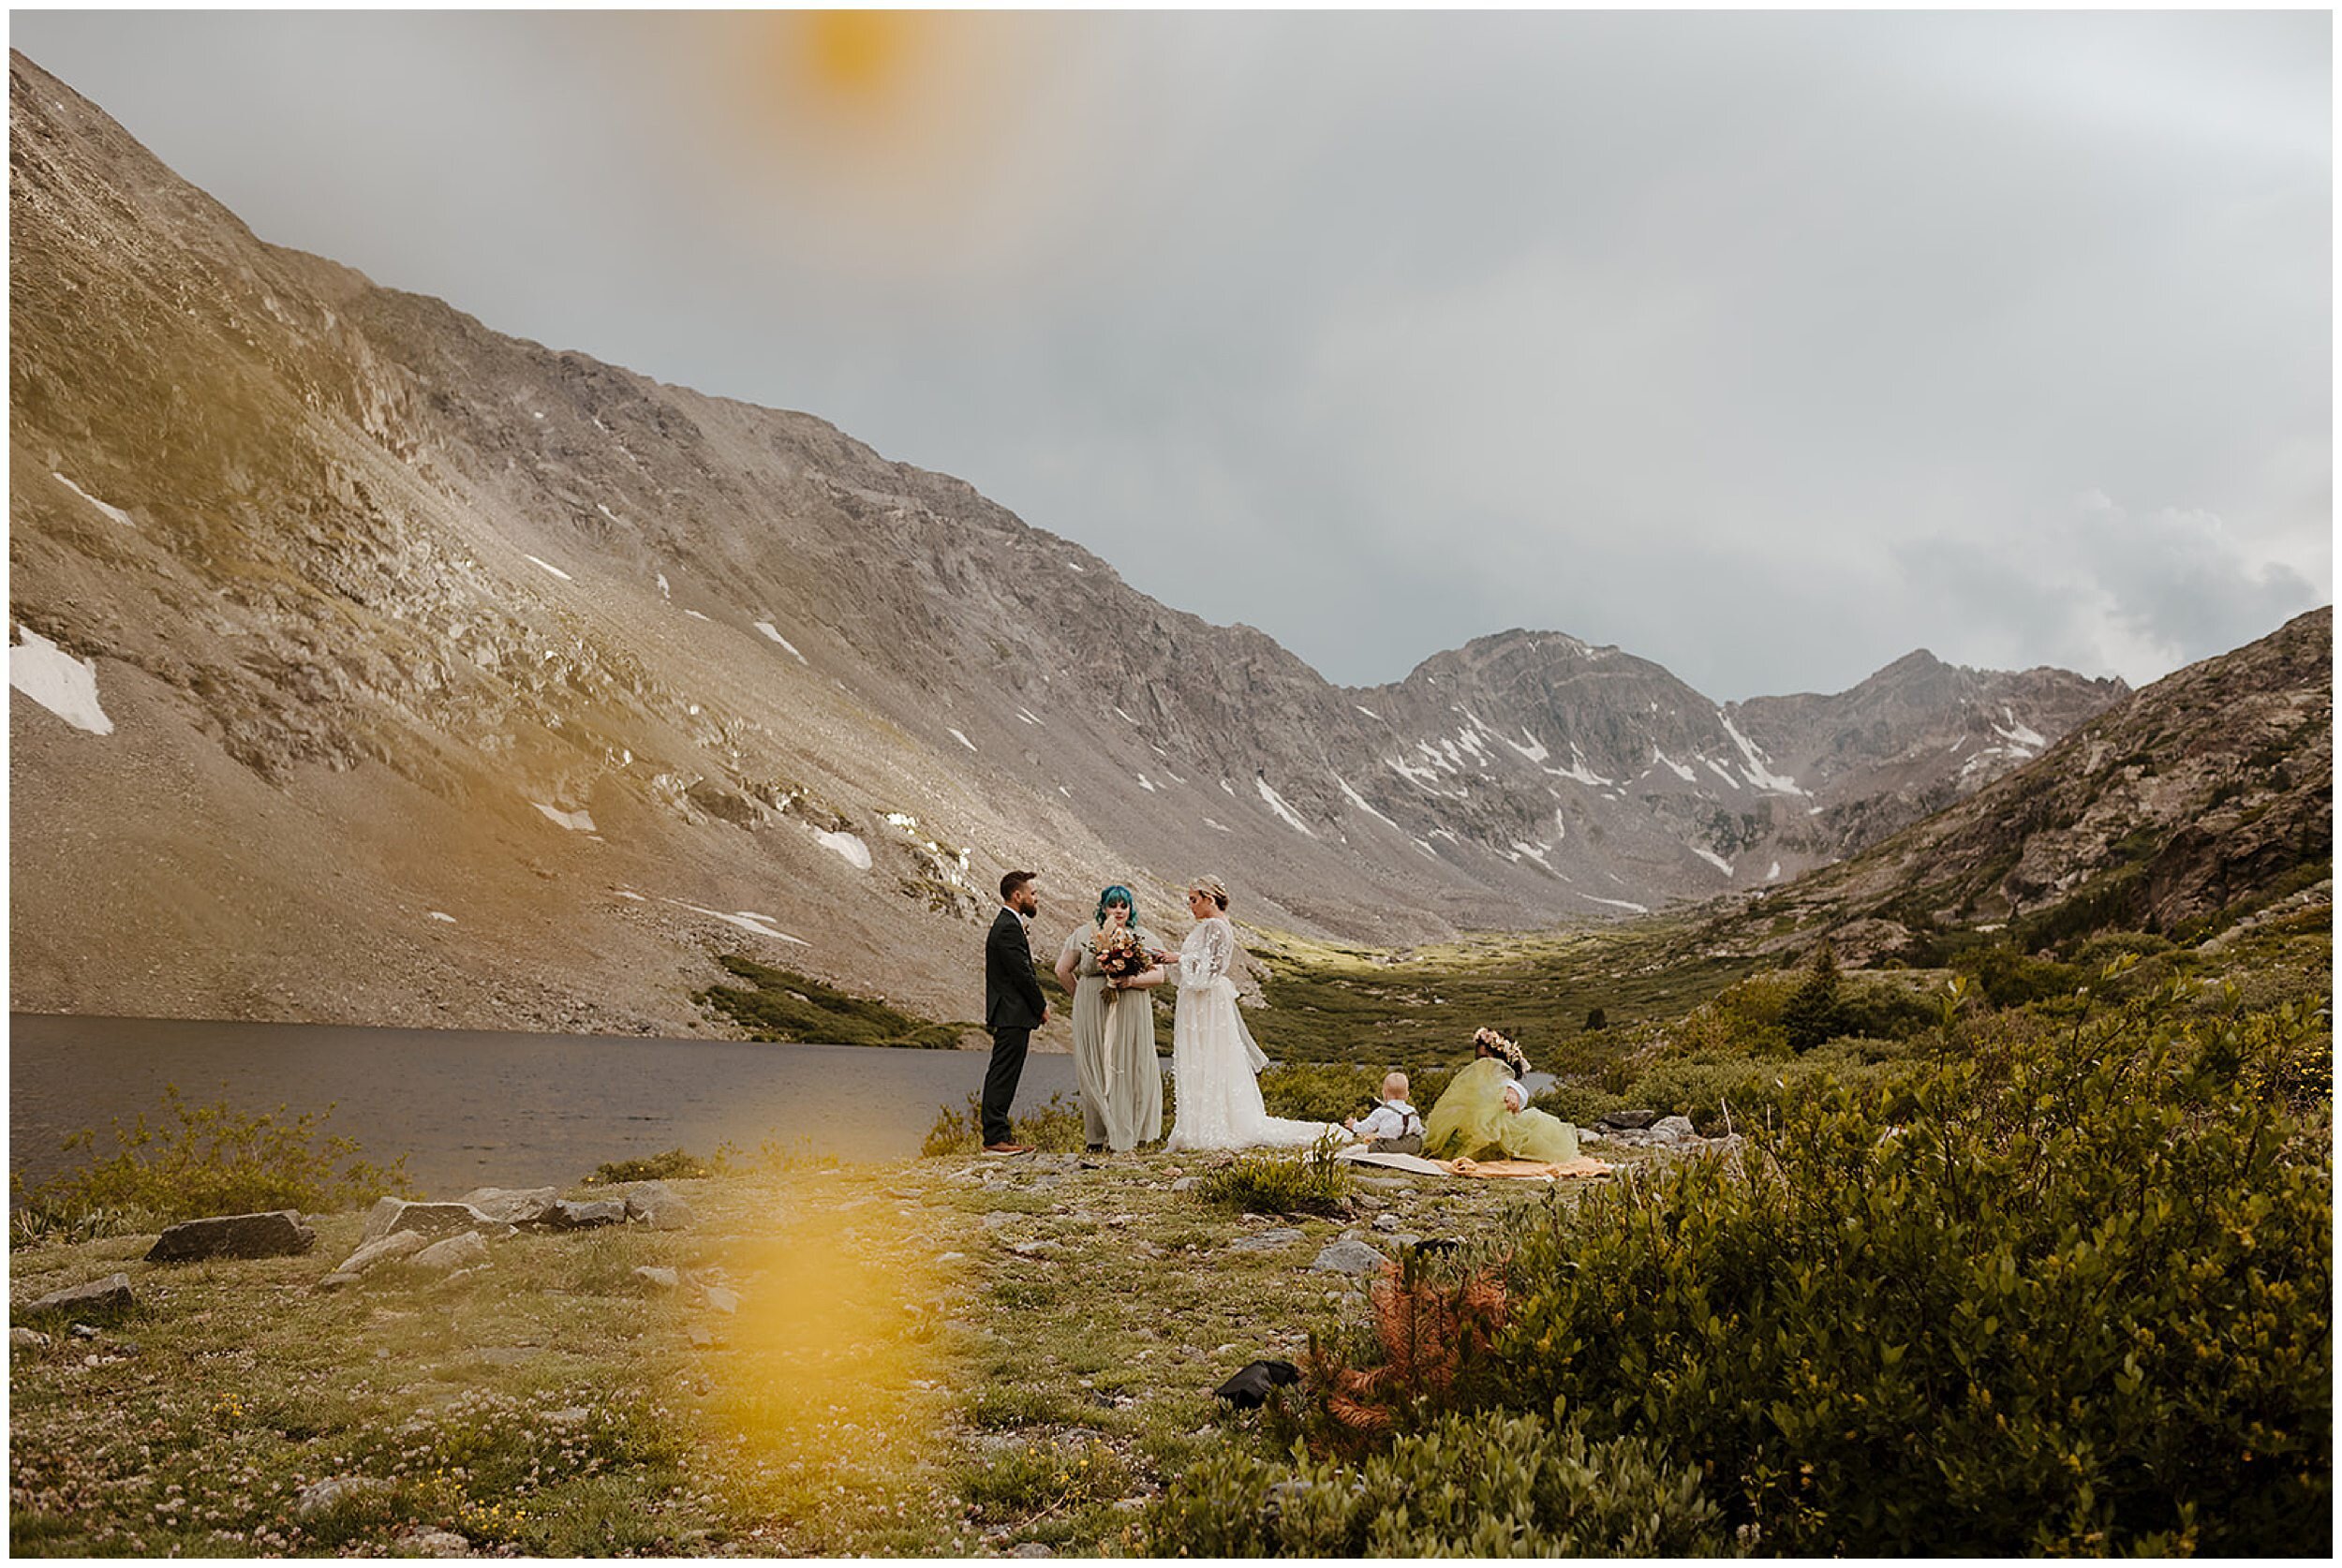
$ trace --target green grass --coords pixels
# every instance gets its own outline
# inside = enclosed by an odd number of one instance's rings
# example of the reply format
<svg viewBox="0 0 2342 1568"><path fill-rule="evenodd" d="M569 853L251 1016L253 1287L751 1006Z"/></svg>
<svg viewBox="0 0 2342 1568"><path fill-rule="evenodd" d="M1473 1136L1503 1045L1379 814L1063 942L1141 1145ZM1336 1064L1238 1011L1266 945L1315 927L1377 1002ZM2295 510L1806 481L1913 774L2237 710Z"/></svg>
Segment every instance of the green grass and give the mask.
<svg viewBox="0 0 2342 1568"><path fill-rule="evenodd" d="M1627 925L1548 933L1490 935L1414 950L1394 963L1372 952L1276 934L1256 947L1266 1005L1248 1014L1254 1035L1270 1057L1291 1061L1344 1062L1403 1068L1459 1065L1469 1058L1471 1035L1483 1024L1498 1028L1520 1043L1537 1068L1577 1046L1590 1011L1602 1008L1609 1029L1677 1015L1770 962L1748 956L1712 956L1699 951L1691 925L1662 916Z"/></svg>

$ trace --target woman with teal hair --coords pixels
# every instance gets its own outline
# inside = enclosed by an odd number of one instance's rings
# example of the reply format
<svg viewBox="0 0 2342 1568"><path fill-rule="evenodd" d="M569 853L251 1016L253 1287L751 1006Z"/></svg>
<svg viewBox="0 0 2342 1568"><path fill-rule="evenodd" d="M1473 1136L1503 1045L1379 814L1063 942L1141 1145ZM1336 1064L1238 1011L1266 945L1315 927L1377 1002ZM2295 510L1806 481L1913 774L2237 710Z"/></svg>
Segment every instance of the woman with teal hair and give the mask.
<svg viewBox="0 0 2342 1568"><path fill-rule="evenodd" d="M1475 1060L1457 1073L1425 1120L1424 1153L1442 1160L1515 1160L1566 1164L1580 1154L1574 1126L1548 1113L1528 1108L1528 1094L1521 1079L1529 1066L1518 1044L1496 1030L1483 1028L1475 1035Z"/></svg>
<svg viewBox="0 0 2342 1568"><path fill-rule="evenodd" d="M1158 964L1120 980L1108 976L1098 963L1099 945L1127 928L1137 939L1140 953L1153 953L1156 941L1136 922L1134 895L1117 883L1101 891L1092 925L1071 933L1055 966L1059 980L1073 996L1074 1055L1088 1147L1125 1152L1162 1136L1162 1074L1156 1049L1151 988L1162 984L1165 975Z"/></svg>

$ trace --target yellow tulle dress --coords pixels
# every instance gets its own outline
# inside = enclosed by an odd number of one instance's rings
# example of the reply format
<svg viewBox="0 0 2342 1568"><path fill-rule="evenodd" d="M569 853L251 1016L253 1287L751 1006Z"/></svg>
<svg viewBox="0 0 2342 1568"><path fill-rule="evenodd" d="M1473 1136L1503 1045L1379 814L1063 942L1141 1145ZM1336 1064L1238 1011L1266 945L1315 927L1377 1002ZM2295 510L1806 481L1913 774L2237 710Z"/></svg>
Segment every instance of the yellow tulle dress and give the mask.
<svg viewBox="0 0 2342 1568"><path fill-rule="evenodd" d="M1578 1159L1579 1151L1575 1127L1547 1112L1531 1109L1508 1112L1503 1087L1513 1078L1507 1064L1494 1058L1481 1058L1456 1074L1425 1120L1424 1153L1434 1159L1489 1161L1506 1159L1563 1163Z"/></svg>

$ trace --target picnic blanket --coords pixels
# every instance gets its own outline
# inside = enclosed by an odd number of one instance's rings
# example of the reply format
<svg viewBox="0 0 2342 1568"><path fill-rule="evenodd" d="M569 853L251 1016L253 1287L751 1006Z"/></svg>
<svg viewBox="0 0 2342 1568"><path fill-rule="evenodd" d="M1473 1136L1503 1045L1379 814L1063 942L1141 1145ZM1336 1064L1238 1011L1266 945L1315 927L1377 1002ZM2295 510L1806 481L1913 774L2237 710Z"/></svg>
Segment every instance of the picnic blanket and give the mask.
<svg viewBox="0 0 2342 1568"><path fill-rule="evenodd" d="M1610 1174L1612 1166L1586 1156L1565 1162L1514 1161L1440 1161L1415 1155L1373 1152L1356 1146L1338 1151L1336 1160L1354 1163L1368 1164L1426 1175L1454 1176L1478 1179L1511 1178L1552 1180L1599 1177Z"/></svg>

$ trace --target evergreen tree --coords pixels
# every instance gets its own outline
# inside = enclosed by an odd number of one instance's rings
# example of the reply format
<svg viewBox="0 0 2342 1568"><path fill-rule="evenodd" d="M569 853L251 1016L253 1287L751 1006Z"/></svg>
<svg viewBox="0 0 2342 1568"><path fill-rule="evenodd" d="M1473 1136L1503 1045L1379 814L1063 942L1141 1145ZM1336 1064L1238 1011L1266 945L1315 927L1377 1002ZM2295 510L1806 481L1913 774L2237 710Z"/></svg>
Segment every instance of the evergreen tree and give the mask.
<svg viewBox="0 0 2342 1568"><path fill-rule="evenodd" d="M1791 997L1782 1012L1781 1023L1792 1051L1801 1054L1846 1031L1847 1020L1839 994L1839 974L1831 944L1826 936L1816 947L1808 978Z"/></svg>

